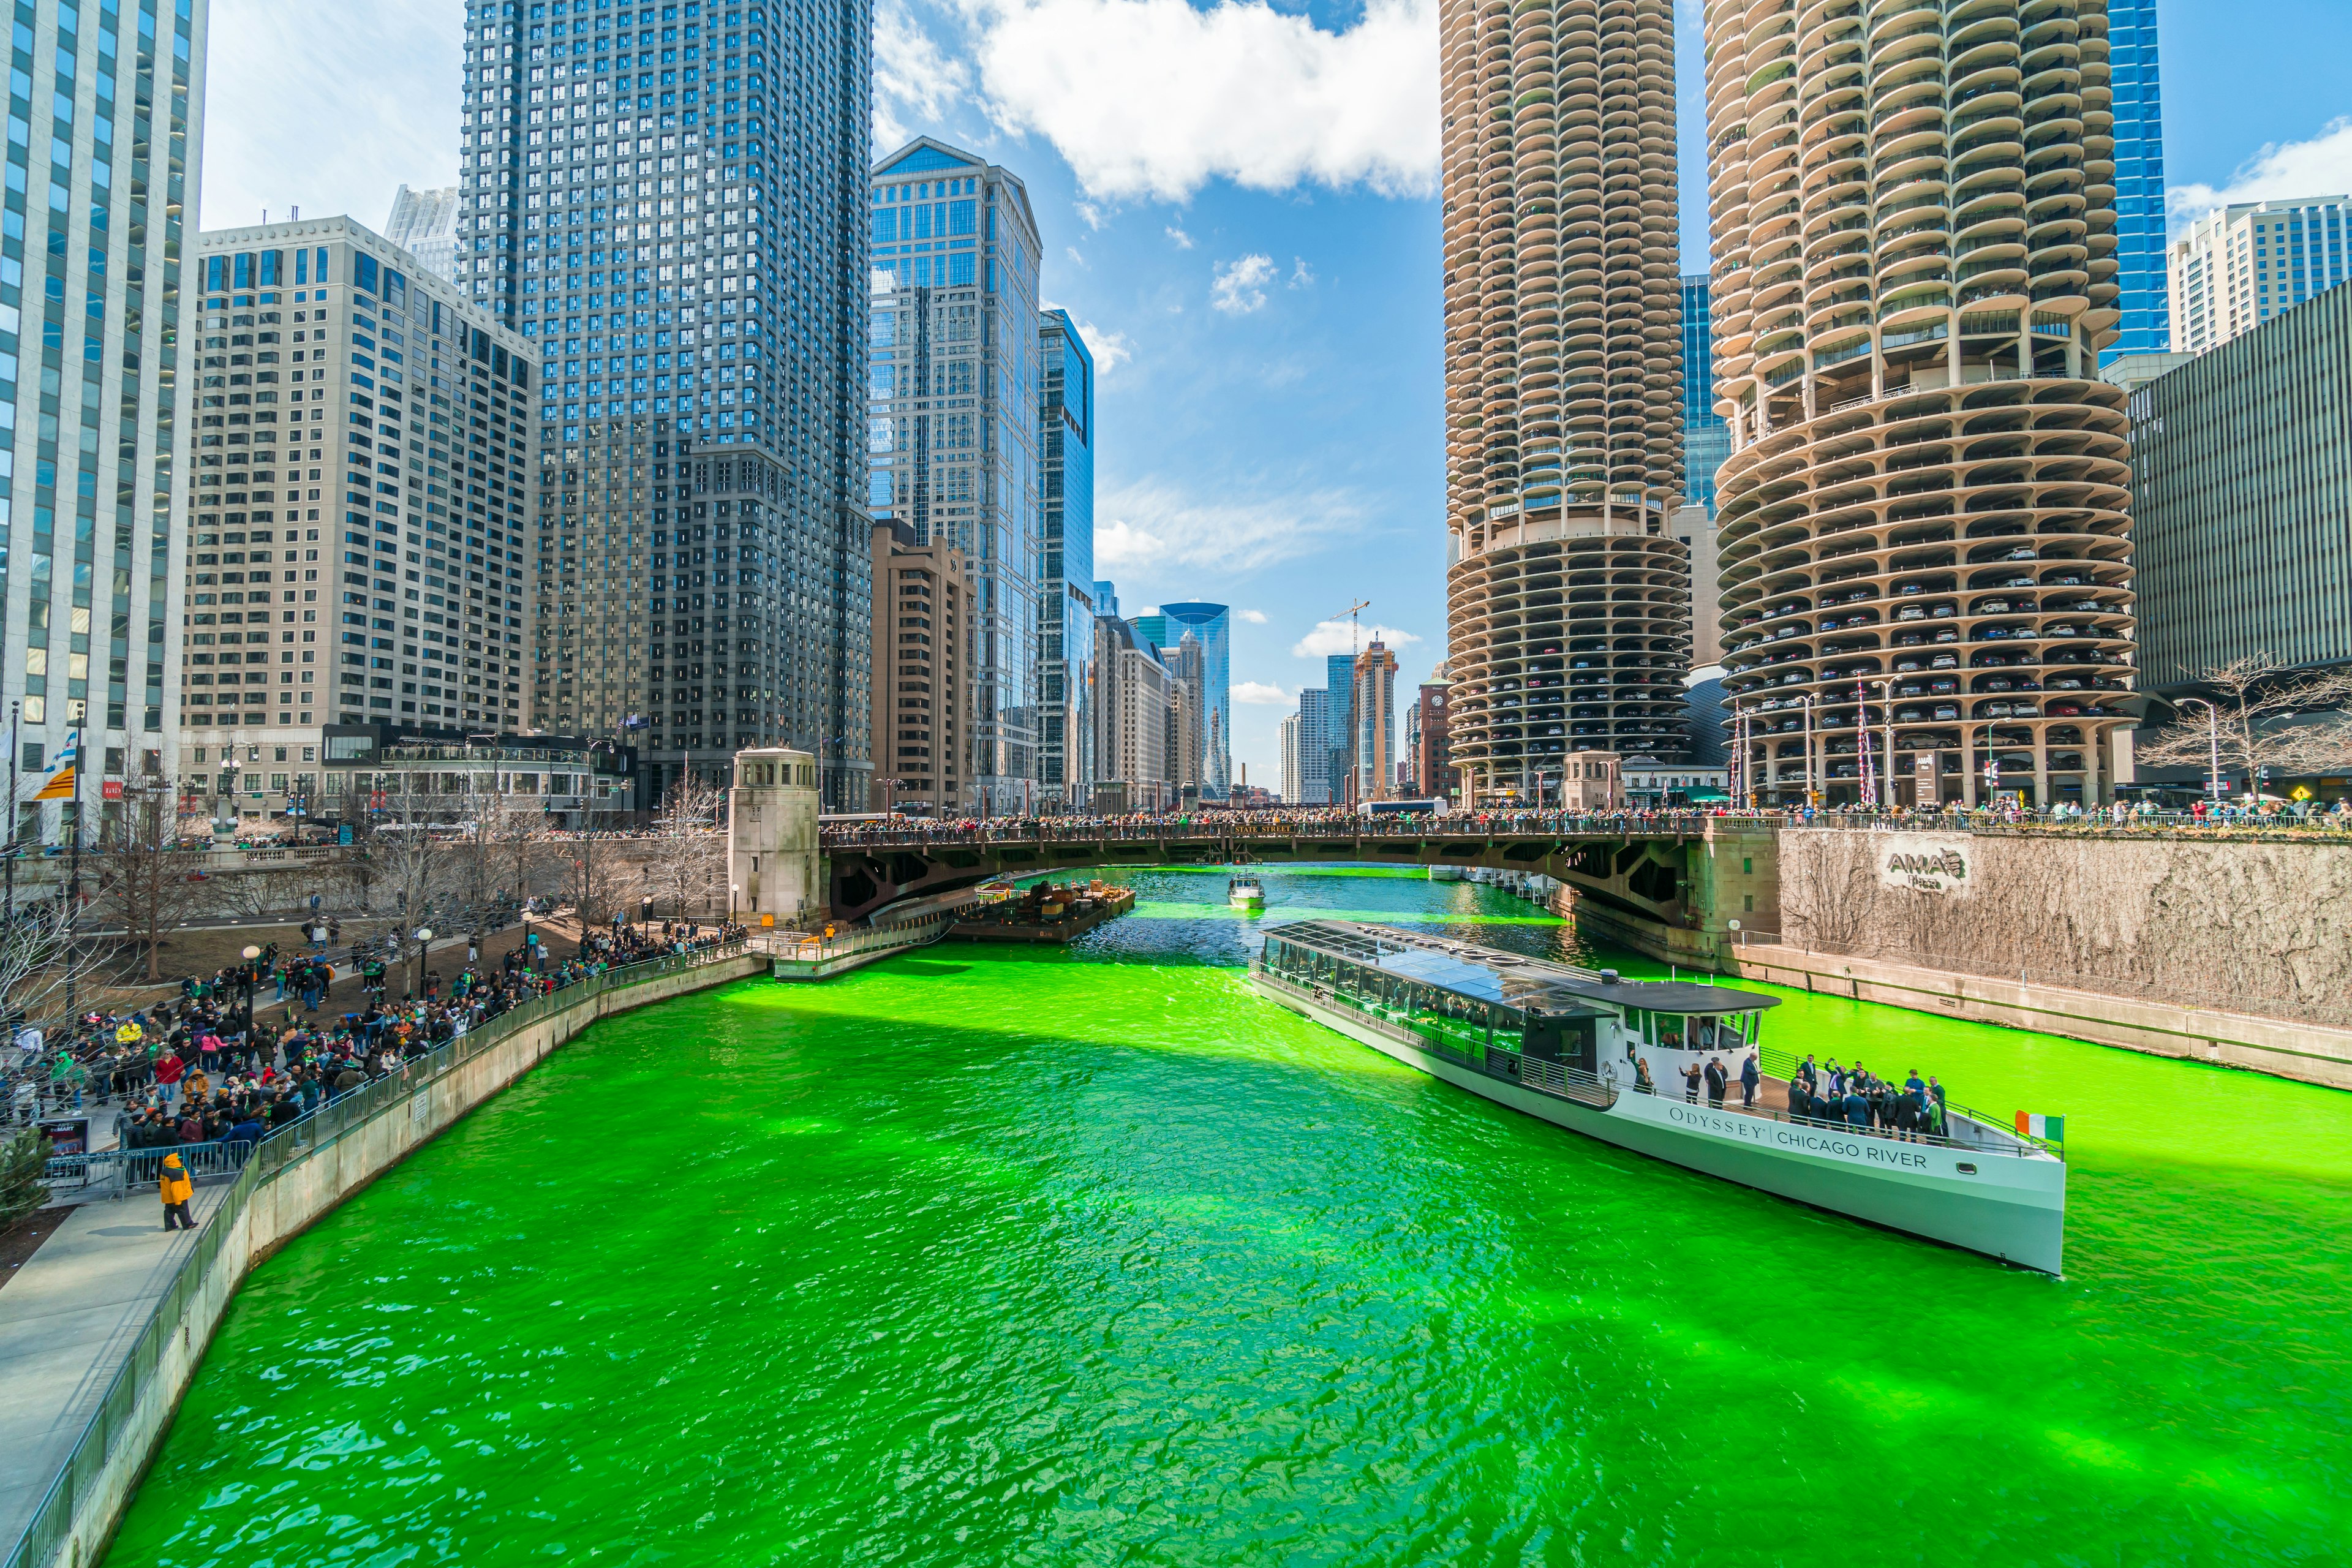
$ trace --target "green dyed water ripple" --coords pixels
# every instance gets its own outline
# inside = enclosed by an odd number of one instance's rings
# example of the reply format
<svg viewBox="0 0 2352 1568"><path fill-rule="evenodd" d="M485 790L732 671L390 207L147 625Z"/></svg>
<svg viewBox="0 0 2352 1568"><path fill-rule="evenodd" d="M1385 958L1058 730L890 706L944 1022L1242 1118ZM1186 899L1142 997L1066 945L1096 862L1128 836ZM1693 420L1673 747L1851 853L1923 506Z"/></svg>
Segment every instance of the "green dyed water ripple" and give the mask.
<svg viewBox="0 0 2352 1568"><path fill-rule="evenodd" d="M1262 921L1223 909L1223 874L1138 873L1141 909L1067 953L941 947L817 988L750 983L604 1024L257 1270L233 1310L111 1553L113 1564L514 1563L2315 1563L2345 1561L2352 1419L2352 1100L2302 1086L1800 994L1772 1016L1779 1044L1940 1072L1969 1103L2065 1111L2073 1138L2068 1278L2053 1281L1653 1163L1490 1106L1256 1000L1234 969L1262 926L1321 912L1430 921L1521 951L1572 952L1572 936L1491 889L1274 869Z"/></svg>

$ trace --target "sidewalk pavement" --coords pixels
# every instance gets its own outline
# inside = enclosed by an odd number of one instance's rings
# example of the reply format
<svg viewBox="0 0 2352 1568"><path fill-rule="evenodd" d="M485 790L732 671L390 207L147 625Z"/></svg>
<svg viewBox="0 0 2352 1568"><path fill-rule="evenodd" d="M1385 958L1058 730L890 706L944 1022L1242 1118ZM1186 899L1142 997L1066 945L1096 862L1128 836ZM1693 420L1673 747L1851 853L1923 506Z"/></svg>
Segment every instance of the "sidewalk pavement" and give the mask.
<svg viewBox="0 0 2352 1568"><path fill-rule="evenodd" d="M151 1184L122 1202L85 1205L75 1211L0 1288L0 1550L14 1544L31 1519L134 1345L198 1232L163 1232L161 1208ZM197 1187L190 1209L199 1226L206 1222L233 1183L219 1179Z"/></svg>

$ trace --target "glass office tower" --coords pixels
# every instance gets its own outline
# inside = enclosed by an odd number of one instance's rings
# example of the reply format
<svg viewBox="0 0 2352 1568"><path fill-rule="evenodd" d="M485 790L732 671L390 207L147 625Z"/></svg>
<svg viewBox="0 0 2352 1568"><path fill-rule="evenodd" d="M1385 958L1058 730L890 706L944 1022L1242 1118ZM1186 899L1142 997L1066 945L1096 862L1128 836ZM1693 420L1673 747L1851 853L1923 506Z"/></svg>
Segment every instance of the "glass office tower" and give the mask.
<svg viewBox="0 0 2352 1568"><path fill-rule="evenodd" d="M17 843L92 842L108 786L160 776L166 753L166 667L178 637L171 590L174 499L187 490L174 446L222 445L233 405L249 412L257 391L251 319L183 320L184 216L197 205L196 172L187 157L202 121L207 8L202 0L42 1L17 5L5 220L0 226L0 447L10 466L1 472L0 692L16 710L11 745L24 780L13 826ZM79 763L71 797L32 805L37 781L78 738ZM258 281L248 277L235 307L250 313Z"/></svg>
<svg viewBox="0 0 2352 1568"><path fill-rule="evenodd" d="M1198 602L1162 602L1159 614L1171 623L1172 635L1180 641L1184 631L1190 630L1202 643L1203 668L1202 714L1204 763L1202 784L1203 798L1223 800L1228 797L1231 784L1230 611L1227 605Z"/></svg>
<svg viewBox="0 0 2352 1568"><path fill-rule="evenodd" d="M627 732L647 760L648 801L684 768L721 779L736 748L787 743L819 754L827 805L862 809L868 797L870 526L856 499L867 288L866 205L872 20L870 3L614 5L611 0L493 0L468 5L457 276L499 319L541 344L543 372L538 447L543 500L535 522L534 704L543 724L569 732Z"/></svg>
<svg viewBox="0 0 2352 1568"><path fill-rule="evenodd" d="M1049 309L1039 317L1041 500L1039 582L1040 781L1045 795L1074 806L1082 802L1094 777L1087 671L1093 647L1095 366L1082 337L1066 312Z"/></svg>
<svg viewBox="0 0 2352 1568"><path fill-rule="evenodd" d="M1687 502L1705 506L1712 516L1716 502L1715 474L1729 452L1729 435L1726 421L1713 411L1710 279L1705 274L1681 278L1683 301L1685 496Z"/></svg>
<svg viewBox="0 0 2352 1568"><path fill-rule="evenodd" d="M2107 8L2107 37L2113 100L2116 229L2119 318L2113 341L2099 350L2102 367L2125 354L2172 351L2168 279L2167 226L2158 45L2157 0L2111 0Z"/></svg>

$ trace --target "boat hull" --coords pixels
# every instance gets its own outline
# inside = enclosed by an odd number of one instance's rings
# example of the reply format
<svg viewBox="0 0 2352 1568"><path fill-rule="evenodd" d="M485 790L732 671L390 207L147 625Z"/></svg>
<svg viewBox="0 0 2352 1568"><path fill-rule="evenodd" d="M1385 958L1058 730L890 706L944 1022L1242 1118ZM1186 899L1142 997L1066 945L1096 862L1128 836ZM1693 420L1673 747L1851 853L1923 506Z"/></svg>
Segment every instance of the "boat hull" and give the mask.
<svg viewBox="0 0 2352 1568"><path fill-rule="evenodd" d="M1254 973L1251 983L1269 999L1416 1069L1502 1105L1619 1147L1821 1208L2056 1275L2063 1264L2065 1166L2062 1161L1897 1141L1714 1109L1660 1095L1617 1093L1606 1110L1528 1088L1448 1060L1371 1028L1352 1010L1311 1000Z"/></svg>

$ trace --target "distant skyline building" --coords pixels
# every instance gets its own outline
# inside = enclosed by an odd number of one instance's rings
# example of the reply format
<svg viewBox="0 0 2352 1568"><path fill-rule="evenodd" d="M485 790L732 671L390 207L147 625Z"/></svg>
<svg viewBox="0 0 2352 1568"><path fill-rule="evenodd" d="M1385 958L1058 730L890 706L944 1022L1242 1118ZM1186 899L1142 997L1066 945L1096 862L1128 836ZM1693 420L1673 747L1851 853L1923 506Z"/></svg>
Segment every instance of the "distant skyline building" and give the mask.
<svg viewBox="0 0 2352 1568"><path fill-rule="evenodd" d="M1210 725L1203 644L1189 627L1181 633L1175 647L1163 650L1163 661L1169 669L1171 680L1168 752L1169 782L1177 789L1179 800L1189 790L1195 800L1203 798Z"/></svg>
<svg viewBox="0 0 2352 1568"><path fill-rule="evenodd" d="M1300 804L1302 795L1302 779L1300 746L1301 715L1295 713L1283 717L1278 729L1280 772L1279 787L1283 803L1289 805Z"/></svg>
<svg viewBox="0 0 2352 1568"><path fill-rule="evenodd" d="M1687 561L1665 523L1685 495L1674 10L1671 0L1625 0L1601 6L1536 0L1511 8L1444 0L1439 12L1449 662L1454 676L1453 746L1474 803L1531 798L1538 775L1575 746L1672 752L1682 744L1681 679L1687 664ZM1580 656L1588 674L1572 693L1563 673Z"/></svg>
<svg viewBox="0 0 2352 1568"><path fill-rule="evenodd" d="M1416 703L1412 763L1417 798L1452 798L1458 785L1458 776L1451 763L1448 705L1451 684L1441 673L1419 687Z"/></svg>
<svg viewBox="0 0 2352 1568"><path fill-rule="evenodd" d="M963 735L966 710L963 653L971 624L970 589L961 553L943 539L919 545L910 526L892 520L873 524L871 570L875 658L869 754L877 772L873 808L888 809L909 803L949 815L967 806Z"/></svg>
<svg viewBox="0 0 2352 1568"><path fill-rule="evenodd" d="M2198 218L2170 247L2168 268L2172 351L2192 354L2209 352L2314 295L2340 285L2352 276L2352 200L2338 195L2231 205Z"/></svg>
<svg viewBox="0 0 2352 1568"><path fill-rule="evenodd" d="M1171 799L1168 747L1171 695L1171 675L1156 647L1129 621L1114 616L1097 616L1091 672L1095 686L1093 719L1097 728L1097 776L1095 798L1114 797L1123 810L1154 809Z"/></svg>
<svg viewBox="0 0 2352 1568"><path fill-rule="evenodd" d="M39 0L17 7L5 225L0 226L0 300L6 329L0 363L0 447L14 479L0 479L0 702L20 704L12 735L27 796L80 733L75 796L49 806L24 799L14 806L20 842L95 841L108 782L163 773L173 713L166 668L178 664L184 625L174 576L182 568L189 471L204 429L224 435L233 373L248 401L254 393L252 332L206 316L182 291L194 235L182 226L200 207L200 171L186 151L203 145L207 7L81 5ZM251 314L257 286L244 289L239 310Z"/></svg>
<svg viewBox="0 0 2352 1568"><path fill-rule="evenodd" d="M1094 604L1095 363L1081 334L1066 311L1049 309L1039 315L1040 575L1038 584L1038 678L1040 688L1040 783L1046 795L1074 805L1082 800L1093 776L1092 727L1086 713L1090 689L1086 667L1092 658Z"/></svg>
<svg viewBox="0 0 2352 1568"><path fill-rule="evenodd" d="M1398 662L1383 642L1376 637L1358 657L1354 663L1351 715L1355 734L1354 782L1350 798L1362 802L1393 798L1398 763L1396 749L1398 729L1394 696Z"/></svg>
<svg viewBox="0 0 2352 1568"><path fill-rule="evenodd" d="M1232 779L1230 676L1231 665L1231 614L1227 605L1200 602L1162 602L1155 616L1171 639L1160 645L1171 649L1188 629L1202 641L1203 666L1204 774L1202 785L1203 798L1226 799Z"/></svg>
<svg viewBox="0 0 2352 1568"><path fill-rule="evenodd" d="M2257 654L2294 668L2352 666L2352 546L2345 527L2352 513L2352 443L2345 440L2346 411L2352 408L2352 289L2336 289L2290 310L2131 392L2130 400L2134 552L2138 573L2140 679L2149 690L2177 692L2194 684L2207 669Z"/></svg>
<svg viewBox="0 0 2352 1568"><path fill-rule="evenodd" d="M457 185L415 191L404 184L397 189L383 237L413 256L428 269L445 280L455 281L457 277L456 229L464 192Z"/></svg>
<svg viewBox="0 0 2352 1568"><path fill-rule="evenodd" d="M542 721L568 731L628 736L643 750L647 806L685 770L723 783L739 747L787 745L819 756L827 808L862 807L869 798L871 529L861 506L868 303L871 0L675 8L546 0L545 5L468 5L459 151L458 277L500 321L541 345L541 514L533 526L541 590L535 689Z"/></svg>
<svg viewBox="0 0 2352 1568"><path fill-rule="evenodd" d="M1681 277L1682 306L1685 500L1706 508L1711 517L1715 505L1715 473L1730 450L1727 422L1714 411L1713 366L1709 277L1704 274Z"/></svg>
<svg viewBox="0 0 2352 1568"><path fill-rule="evenodd" d="M2167 258L2168 216L2164 166L2157 0L2107 0L2106 29L2114 120L2118 319L2114 339L2098 352L2102 368L2122 355L2168 350L2172 343Z"/></svg>
<svg viewBox="0 0 2352 1568"><path fill-rule="evenodd" d="M1299 694L1297 742L1299 775L1295 794L1286 786L1286 800L1301 805L1327 805L1331 803L1331 745L1329 738L1329 691L1323 688L1304 688Z"/></svg>
<svg viewBox="0 0 2352 1568"><path fill-rule="evenodd" d="M1114 583L1105 580L1097 580L1091 585L1097 616L1118 616L1119 613L1118 600Z"/></svg>
<svg viewBox="0 0 2352 1568"><path fill-rule="evenodd" d="M868 216L873 275L866 500L873 516L908 523L921 542L943 536L961 552L975 587L969 673L971 783L992 815L1016 812L1034 804L1042 732L1039 645L1041 544L1039 229L1022 180L981 157L924 136L876 163Z"/></svg>
<svg viewBox="0 0 2352 1568"><path fill-rule="evenodd" d="M1354 764L1354 709L1355 663L1358 653L1327 655L1325 731L1328 805L1347 804Z"/></svg>

